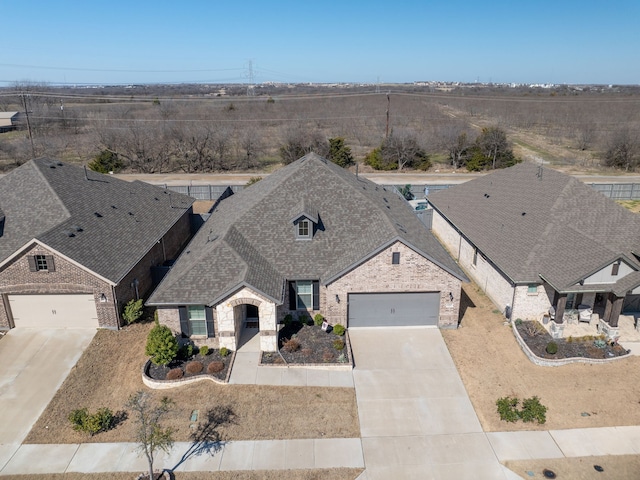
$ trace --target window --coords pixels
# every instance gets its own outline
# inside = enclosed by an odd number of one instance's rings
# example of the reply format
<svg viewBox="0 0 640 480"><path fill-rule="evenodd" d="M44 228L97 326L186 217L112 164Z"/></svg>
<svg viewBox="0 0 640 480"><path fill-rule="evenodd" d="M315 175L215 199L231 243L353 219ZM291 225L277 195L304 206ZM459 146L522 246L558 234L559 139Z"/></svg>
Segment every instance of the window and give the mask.
<svg viewBox="0 0 640 480"><path fill-rule="evenodd" d="M473 262L472 261L474 267L475 266L477 265L478 250L476 249L478 248L474 249Z"/></svg>
<svg viewBox="0 0 640 480"><path fill-rule="evenodd" d="M53 256L49 255L33 255L28 257L29 268L31 272L55 272L55 266Z"/></svg>
<svg viewBox="0 0 640 480"><path fill-rule="evenodd" d="M612 265L611 277L612 276L617 276L619 272L620 262L617 262Z"/></svg>
<svg viewBox="0 0 640 480"><path fill-rule="evenodd" d="M35 257L36 269L38 271L46 271L48 270L47 265L47 260L45 255L36 255Z"/></svg>
<svg viewBox="0 0 640 480"><path fill-rule="evenodd" d="M207 334L205 307L203 306L188 306L187 309L188 317L190 328L191 335L200 336L206 336Z"/></svg>
<svg viewBox="0 0 640 480"><path fill-rule="evenodd" d="M397 265L400 263L400 252L392 252L392 264Z"/></svg>
<svg viewBox="0 0 640 480"><path fill-rule="evenodd" d="M528 288L527 293L530 295L539 293L538 292L538 285L534 284L530 284L529 286L528 284Z"/></svg>
<svg viewBox="0 0 640 480"><path fill-rule="evenodd" d="M311 238L311 236L310 221L306 219L302 219L298 222L297 229L297 238L303 239L307 239Z"/></svg>
<svg viewBox="0 0 640 480"><path fill-rule="evenodd" d="M297 309L313 309L313 290L312 281L296 281L297 299Z"/></svg>

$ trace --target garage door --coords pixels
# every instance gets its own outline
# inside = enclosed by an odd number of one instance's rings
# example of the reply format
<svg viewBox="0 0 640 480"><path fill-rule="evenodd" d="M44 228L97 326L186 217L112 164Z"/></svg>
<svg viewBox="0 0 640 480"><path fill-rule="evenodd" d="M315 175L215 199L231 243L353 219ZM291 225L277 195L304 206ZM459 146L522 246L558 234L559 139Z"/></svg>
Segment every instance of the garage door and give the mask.
<svg viewBox="0 0 640 480"><path fill-rule="evenodd" d="M640 312L640 294L627 294L624 300L623 309L623 313L635 313Z"/></svg>
<svg viewBox="0 0 640 480"><path fill-rule="evenodd" d="M439 314L440 292L431 292L429 293L365 293L349 294L348 299L348 327L406 326L419 326L430 325L437 326Z"/></svg>
<svg viewBox="0 0 640 480"><path fill-rule="evenodd" d="M98 327L96 307L93 295L81 294L73 295L9 295L9 301L14 321L15 327L20 328L79 328Z"/></svg>

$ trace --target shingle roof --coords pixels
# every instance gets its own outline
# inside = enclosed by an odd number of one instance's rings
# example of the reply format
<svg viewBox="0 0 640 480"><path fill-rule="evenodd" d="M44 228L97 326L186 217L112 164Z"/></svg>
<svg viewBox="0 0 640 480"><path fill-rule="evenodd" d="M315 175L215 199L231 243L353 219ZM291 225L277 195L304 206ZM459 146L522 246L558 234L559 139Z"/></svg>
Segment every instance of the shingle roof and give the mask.
<svg viewBox="0 0 640 480"><path fill-rule="evenodd" d="M640 242L640 218L588 186L570 176L554 170L529 163L523 163L429 195L429 202L506 275L516 283L538 282L541 275L559 290L571 288L581 279L623 256L638 268L637 260L631 253Z"/></svg>
<svg viewBox="0 0 640 480"><path fill-rule="evenodd" d="M195 201L189 197L138 181L129 182L90 171L85 172L82 168L46 158L29 161L0 179L0 205L6 216L4 232L0 240L0 262L4 261L31 240L35 238L108 280L118 283L177 221Z"/></svg>
<svg viewBox="0 0 640 480"><path fill-rule="evenodd" d="M314 154L310 154L275 172L259 182L223 201L203 226L149 300L148 304L213 304L242 285L248 285L278 302L282 301L285 280L318 279L324 283L330 282L384 247L397 240L402 241L459 278L466 279L462 271L439 243L417 218L404 199L395 193L350 172ZM296 240L292 217L299 213L316 217L318 223L312 240Z"/></svg>

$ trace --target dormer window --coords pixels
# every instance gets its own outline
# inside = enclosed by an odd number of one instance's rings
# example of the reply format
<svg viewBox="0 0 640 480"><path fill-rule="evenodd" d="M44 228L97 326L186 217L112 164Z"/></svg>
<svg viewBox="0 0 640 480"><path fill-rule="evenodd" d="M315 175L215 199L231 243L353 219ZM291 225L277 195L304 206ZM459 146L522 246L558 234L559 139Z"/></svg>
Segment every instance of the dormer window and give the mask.
<svg viewBox="0 0 640 480"><path fill-rule="evenodd" d="M317 209L308 204L306 201L302 201L292 212L291 221L295 230L296 239L301 240L311 240L318 229L319 229L320 219Z"/></svg>
<svg viewBox="0 0 640 480"><path fill-rule="evenodd" d="M304 218L299 221L297 227L297 238L302 239L311 239L311 227L310 223L311 223L308 219Z"/></svg>

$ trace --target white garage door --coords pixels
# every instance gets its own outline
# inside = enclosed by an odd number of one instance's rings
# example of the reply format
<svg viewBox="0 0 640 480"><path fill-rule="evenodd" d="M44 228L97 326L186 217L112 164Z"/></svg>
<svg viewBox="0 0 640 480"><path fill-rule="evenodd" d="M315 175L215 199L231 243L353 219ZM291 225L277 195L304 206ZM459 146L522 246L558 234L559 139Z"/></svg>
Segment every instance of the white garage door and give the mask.
<svg viewBox="0 0 640 480"><path fill-rule="evenodd" d="M9 301L14 321L15 327L20 328L83 328L98 327L97 311L93 295L82 294L64 295L9 295Z"/></svg>
<svg viewBox="0 0 640 480"><path fill-rule="evenodd" d="M440 292L416 292L414 293L360 293L348 294L348 327L406 326L419 326L430 325L437 326L439 316Z"/></svg>

